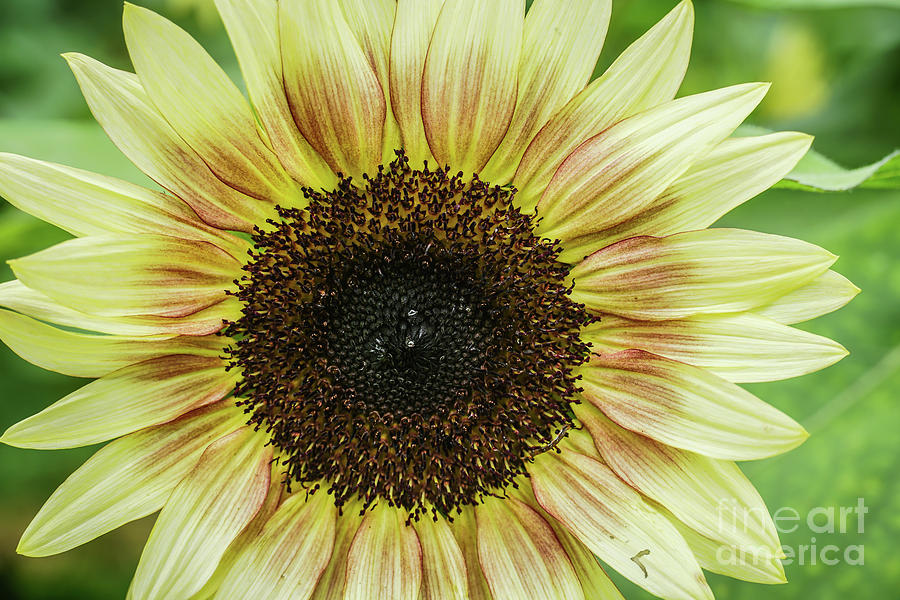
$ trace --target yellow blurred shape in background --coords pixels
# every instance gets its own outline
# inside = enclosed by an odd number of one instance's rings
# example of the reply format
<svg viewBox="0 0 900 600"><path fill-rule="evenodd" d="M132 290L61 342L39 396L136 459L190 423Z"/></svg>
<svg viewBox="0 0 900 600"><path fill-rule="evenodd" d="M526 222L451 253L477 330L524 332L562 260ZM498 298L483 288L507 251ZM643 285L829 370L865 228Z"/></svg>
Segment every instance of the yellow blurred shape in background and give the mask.
<svg viewBox="0 0 900 600"><path fill-rule="evenodd" d="M829 84L825 71L825 56L822 42L807 25L792 21L788 21L777 27L771 38L765 72L765 79L774 83L761 108L766 117L777 119L785 119L813 114L825 104L829 95Z"/></svg>
<svg viewBox="0 0 900 600"><path fill-rule="evenodd" d="M213 0L166 0L166 7L176 16L180 16L193 14L200 25L205 28L210 28L216 25L218 21L218 13Z"/></svg>

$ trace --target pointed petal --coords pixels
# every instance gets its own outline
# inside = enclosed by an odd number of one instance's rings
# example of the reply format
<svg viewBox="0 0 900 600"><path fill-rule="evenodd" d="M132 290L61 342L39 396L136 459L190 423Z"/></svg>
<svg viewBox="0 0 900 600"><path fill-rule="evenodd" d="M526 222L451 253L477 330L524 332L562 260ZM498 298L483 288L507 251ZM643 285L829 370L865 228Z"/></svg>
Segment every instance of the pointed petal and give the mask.
<svg viewBox="0 0 900 600"><path fill-rule="evenodd" d="M437 22L428 52L423 76L422 107L425 129L430 147L440 167L448 164L453 172L462 171L469 174L477 172L485 165L506 134L515 107L517 92L517 73L523 34L525 3L521 0L498 0L488 3L477 0L460 0L445 3Z"/></svg>
<svg viewBox="0 0 900 600"><path fill-rule="evenodd" d="M759 308L754 311L760 315L782 323L789 324L804 322L834 311L845 305L859 293L860 289L843 276L832 270L829 270L807 284L792 291L771 303Z"/></svg>
<svg viewBox="0 0 900 600"><path fill-rule="evenodd" d="M422 80L427 52L444 0L398 0L396 16L391 41L390 64L390 101L401 131L403 147L413 168L421 168L427 160L433 167L435 163L426 139L422 113Z"/></svg>
<svg viewBox="0 0 900 600"><path fill-rule="evenodd" d="M328 564L334 543L336 511L332 498L321 490L306 501L306 493L297 493L286 500L269 520L258 538L239 557L226 576L215 597L221 600L240 598L252 598L256 600L305 600L310 597L319 577Z"/></svg>
<svg viewBox="0 0 900 600"><path fill-rule="evenodd" d="M273 460L271 466L270 482L268 492L262 506L252 520L229 546L217 566L216 570L200 590L190 597L190 600L212 600L219 589L225 577L231 570L239 556L245 551L254 546L269 520L275 512L285 496L283 472L278 460Z"/></svg>
<svg viewBox="0 0 900 600"><path fill-rule="evenodd" d="M333 189L338 179L328 166L301 134L293 120L284 88L278 22L278 3L268 0L216 0L216 4L236 53L252 104L280 161L291 176L303 185L316 189Z"/></svg>
<svg viewBox="0 0 900 600"><path fill-rule="evenodd" d="M332 0L288 0L279 3L279 18L285 89L293 117L302 134L335 171L358 178L364 173L374 173L382 158L383 131L386 117L386 103L380 82L346 20L339 3Z"/></svg>
<svg viewBox="0 0 900 600"><path fill-rule="evenodd" d="M320 578L312 596L312 600L342 600L344 596L344 587L346 579L348 556L351 545L362 521L359 511L361 507L358 503L351 502L343 507L343 513L337 517L334 546L330 561Z"/></svg>
<svg viewBox="0 0 900 600"><path fill-rule="evenodd" d="M525 482L517 488L509 489L508 493L526 504L543 518L553 531L572 564L581 585L584 596L587 600L599 599L604 600L623 600L622 595L609 578L595 555L566 529L559 521L547 513L540 505L534 495L531 485ZM589 433L583 428L570 430L568 434L560 443L558 447L563 450L585 455L602 462L599 454ZM575 441L574 445L569 443Z"/></svg>
<svg viewBox="0 0 900 600"><path fill-rule="evenodd" d="M417 600L422 582L422 549L416 533L412 526L406 524L406 515L398 509L377 504L363 519L349 550L344 600Z"/></svg>
<svg viewBox="0 0 900 600"><path fill-rule="evenodd" d="M605 38L611 10L611 2L607 0L577 0L561 3L556 0L536 0L529 9L525 20L522 53L519 63L517 101L509 129L500 146L480 174L483 179L498 184L510 181L527 147L537 133L557 111L587 84L593 72Z"/></svg>
<svg viewBox="0 0 900 600"><path fill-rule="evenodd" d="M622 595L601 566L596 556L588 548L572 535L555 519L541 510L546 520L553 530L572 563L582 588L585 600L624 600Z"/></svg>
<svg viewBox="0 0 900 600"><path fill-rule="evenodd" d="M799 133L783 132L764 136L726 139L695 163L643 211L617 224L574 241L568 252L588 254L623 239L640 235L652 235L659 236L706 228L732 209L767 189L782 179L808 150L812 140L811 136Z"/></svg>
<svg viewBox="0 0 900 600"><path fill-rule="evenodd" d="M736 385L725 381L704 370L638 350L629 350L613 354L593 355L589 364L581 369L584 397L620 426L666 444L715 458L730 460L749 460L771 456L794 448L806 439L807 434L803 428L789 417Z"/></svg>
<svg viewBox="0 0 900 600"><path fill-rule="evenodd" d="M474 507L465 506L460 513L454 516L454 520L451 525L451 529L458 544L465 562L468 592L470 600L493 600L491 592L483 573L479 560L477 542L477 528Z"/></svg>
<svg viewBox="0 0 900 600"><path fill-rule="evenodd" d="M766 553L771 556L781 551L777 531L763 500L752 484L733 462L713 459L667 446L619 427L590 404L575 406L576 417L589 429L606 464L628 485L662 505L688 526L704 536L754 554ZM730 519L731 514L741 519Z"/></svg>
<svg viewBox="0 0 900 600"><path fill-rule="evenodd" d="M595 554L624 576L655 595L674 600L713 599L712 594L687 544L667 519L654 510L602 463L579 454L567 452L561 458L546 453L529 469L535 496L543 508L560 522Z"/></svg>
<svg viewBox="0 0 900 600"><path fill-rule="evenodd" d="M126 3L124 12L123 25L127 47L139 79L154 105L185 142L198 153L213 172L225 183L251 197L289 207L299 194L299 189L278 161L274 153L260 137L252 110L241 92L208 54L189 34L173 23L150 10Z"/></svg>
<svg viewBox="0 0 900 600"><path fill-rule="evenodd" d="M357 39L372 69L380 82L386 106L386 116L384 125L382 162L390 162L395 158L394 151L401 148L400 130L392 109L390 87L390 59L392 31L398 6L396 0L339 0L344 16Z"/></svg>
<svg viewBox="0 0 900 600"><path fill-rule="evenodd" d="M151 532L135 573L133 591L134 600L148 600L156 598L187 598L200 589L215 570L227 547L251 520L263 504L270 482L271 448L265 447L265 440L249 427L245 427L211 444L204 452L195 468L177 486L161 512Z"/></svg>
<svg viewBox="0 0 900 600"><path fill-rule="evenodd" d="M247 244L234 236L211 227L200 220L192 209L177 198L117 179L61 165L0 152L0 194L19 209L78 236L100 235L111 233L136 234L152 233L208 242L218 245L238 258L246 252Z"/></svg>
<svg viewBox="0 0 900 600"><path fill-rule="evenodd" d="M81 388L40 412L10 427L0 438L0 442L21 448L44 449L70 448L103 442L151 426L165 423L201 406L220 400L233 389L238 375L226 371L224 362L218 357L177 355L157 358L121 369L103 377Z"/></svg>
<svg viewBox="0 0 900 600"><path fill-rule="evenodd" d="M585 255L581 238L602 230L639 213L650 204L697 160L728 136L760 102L769 84L744 84L679 99L641 113L620 122L585 142L569 155L559 167L541 198L537 209L542 218L537 230L546 238L562 240L565 251L560 261L576 261Z"/></svg>
<svg viewBox="0 0 900 600"><path fill-rule="evenodd" d="M690 0L684 0L662 20L626 50L603 75L592 83L552 117L531 142L512 181L519 191L517 198L520 205L527 213L532 211L561 163L582 143L621 120L672 99L679 88L688 64L693 30L693 10Z"/></svg>
<svg viewBox="0 0 900 600"><path fill-rule="evenodd" d="M574 267L570 274L575 283L572 299L585 304L591 309L634 319L675 319L703 313L723 313L749 310L765 305L813 280L828 269L838 257L817 246L795 239L749 231L730 229L710 229L683 233L659 238L648 236L628 239L596 252Z"/></svg>
<svg viewBox="0 0 900 600"><path fill-rule="evenodd" d="M181 317L200 311L226 299L225 290L233 287L233 280L240 275L240 263L214 244L149 234L131 236L109 235L71 239L26 257L8 262L14 273L26 286L43 293L66 306L82 312L107 316L151 315Z"/></svg>
<svg viewBox="0 0 900 600"><path fill-rule="evenodd" d="M97 378L127 366L157 357L176 354L188 354L204 356L217 356L221 354L225 338L214 336L116 336L94 335L67 331L50 326L23 315L0 309L0 339L23 359L44 369L75 377Z"/></svg>
<svg viewBox="0 0 900 600"><path fill-rule="evenodd" d="M523 598L558 598L575 599L584 598L582 590L571 563L551 528L541 516L525 504L509 497L508 499L489 499L476 508L478 551L481 566L496 600L517 600Z"/></svg>
<svg viewBox="0 0 900 600"><path fill-rule="evenodd" d="M687 542L701 567L705 570L750 582L768 584L779 584L787 582L783 567L777 557L770 553L753 554L713 540L701 535L680 521L663 507L656 506L658 510L667 517Z"/></svg>
<svg viewBox="0 0 900 600"><path fill-rule="evenodd" d="M17 551L27 556L45 556L60 553L85 543L126 523L153 513L161 508L179 481L193 469L205 448L214 441L239 428L247 418L232 404L220 403L202 408L162 426L146 429L114 441L102 448L67 479L50 497L24 532Z"/></svg>
<svg viewBox="0 0 900 600"><path fill-rule="evenodd" d="M273 205L256 200L227 185L214 174L200 156L178 134L156 109L136 75L111 68L83 55L71 53L63 55L76 77L87 102L96 119L119 149L140 169L156 182L188 203L206 223L222 229L251 231L254 224L263 222L273 214Z"/></svg>
<svg viewBox="0 0 900 600"><path fill-rule="evenodd" d="M422 568L423 572L421 600L442 600L446 599L469 600L466 575L466 565L461 551L446 520L442 516L435 520L424 518L414 524L422 549Z"/></svg>
<svg viewBox="0 0 900 600"><path fill-rule="evenodd" d="M769 319L747 313L732 315L696 316L689 319L668 321L635 321L612 317L607 317L582 331L582 339L593 344L595 352L614 352L630 349L638 349L703 368L729 381L738 383L772 381L794 377L820 370L836 362L848 354L840 344L829 339L777 323Z"/></svg>
<svg viewBox="0 0 900 600"><path fill-rule="evenodd" d="M149 316L115 317L102 317L83 313L61 305L44 294L30 289L17 280L0 284L0 307L7 308L48 323L113 335L136 336L148 336L164 334L177 335L204 336L213 334L221 330L226 320L233 321L240 317L242 305L238 299L230 296L208 308L180 318Z"/></svg>

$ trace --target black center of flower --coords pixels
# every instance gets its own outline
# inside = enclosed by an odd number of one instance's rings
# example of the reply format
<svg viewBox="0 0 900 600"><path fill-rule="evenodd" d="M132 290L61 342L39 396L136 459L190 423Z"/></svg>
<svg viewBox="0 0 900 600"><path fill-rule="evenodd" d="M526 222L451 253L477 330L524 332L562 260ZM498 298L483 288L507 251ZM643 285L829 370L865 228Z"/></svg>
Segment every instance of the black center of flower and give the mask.
<svg viewBox="0 0 900 600"><path fill-rule="evenodd" d="M482 281L475 264L411 234L394 246L375 251L363 251L337 270L336 276L329 283L330 294L323 303L323 313L328 322L324 335L328 363L333 367L335 383L365 400L367 405L382 413L412 414L418 411L435 412L469 396L473 377L477 377L486 360L485 354L500 312L488 300L490 293L488 282Z"/></svg>
<svg viewBox="0 0 900 600"><path fill-rule="evenodd" d="M573 369L585 361L589 350L579 337L580 329L594 319L570 299L565 280L569 267L557 261L559 245L533 235L534 218L513 208L514 190L450 175L449 170L412 170L402 152L396 160L358 188L347 178L330 194L306 189L307 209L278 209L281 219L254 233L255 246L236 294L244 304L243 316L223 331L235 340L227 350L231 366L243 374L235 391L254 424L266 429L279 453L288 484L326 488L339 507L356 496L367 506L379 500L408 509L415 519L425 510L446 515L489 494L500 494L523 473L536 448L552 442L557 432L572 422L570 406L578 389Z"/></svg>

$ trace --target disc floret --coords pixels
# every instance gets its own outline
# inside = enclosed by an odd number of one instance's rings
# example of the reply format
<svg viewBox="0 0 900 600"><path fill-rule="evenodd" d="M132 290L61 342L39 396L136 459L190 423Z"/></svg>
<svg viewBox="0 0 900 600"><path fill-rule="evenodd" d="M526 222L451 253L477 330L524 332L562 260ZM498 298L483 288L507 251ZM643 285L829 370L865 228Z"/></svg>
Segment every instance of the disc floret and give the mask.
<svg viewBox="0 0 900 600"><path fill-rule="evenodd" d="M324 481L339 507L357 495L366 507L379 499L408 510L415 518L425 508L445 515L488 494L498 494L524 472L534 446L549 443L572 419L569 407L578 389L573 369L585 361L589 349L579 338L580 330L594 318L570 299L565 279L569 267L557 261L559 245L534 235L535 216L523 214L513 206L514 190L439 169L412 170L402 152L396 160L358 187L346 177L332 193L303 190L309 205L303 209L279 209L280 219L254 234L255 246L235 295L244 303L243 316L224 329L235 341L227 351L231 366L243 374L235 391L253 423L266 429L280 453L288 483L314 485Z"/></svg>

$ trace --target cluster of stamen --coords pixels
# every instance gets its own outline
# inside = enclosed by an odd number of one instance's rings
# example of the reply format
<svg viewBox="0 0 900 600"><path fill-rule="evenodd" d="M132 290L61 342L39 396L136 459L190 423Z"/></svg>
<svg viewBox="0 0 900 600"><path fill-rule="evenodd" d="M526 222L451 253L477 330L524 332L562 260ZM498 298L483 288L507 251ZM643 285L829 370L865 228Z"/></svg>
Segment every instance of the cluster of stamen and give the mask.
<svg viewBox="0 0 900 600"><path fill-rule="evenodd" d="M327 488L339 507L357 496L366 508L378 500L407 509L415 519L424 509L447 516L463 505L476 503L486 494L498 495L524 473L534 448L549 443L572 420L570 406L578 389L574 370L589 354L578 332L594 318L570 299L565 280L569 268L557 260L559 244L534 236L534 218L513 208L514 190L451 175L448 169L413 170L403 153L359 187L346 178L329 194L306 189L306 209L278 209L281 218L253 235L255 245L236 293L244 305L243 316L223 331L234 340L227 351L231 366L243 374L235 391L254 424L266 429L280 456L288 484Z"/></svg>

